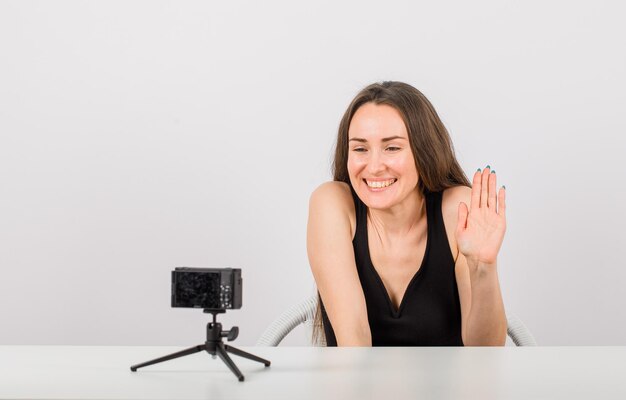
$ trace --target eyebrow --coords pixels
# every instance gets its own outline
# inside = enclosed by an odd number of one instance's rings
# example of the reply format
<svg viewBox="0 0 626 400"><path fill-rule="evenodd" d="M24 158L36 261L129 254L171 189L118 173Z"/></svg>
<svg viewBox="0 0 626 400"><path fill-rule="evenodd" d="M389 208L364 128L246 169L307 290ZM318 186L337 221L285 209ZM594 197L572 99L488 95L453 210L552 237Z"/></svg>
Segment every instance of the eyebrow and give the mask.
<svg viewBox="0 0 626 400"><path fill-rule="evenodd" d="M387 142L396 139L402 139L406 140L406 138L399 136L395 135L397 136L393 136L385 138L382 139L382 142ZM350 141L355 141L365 143L367 142L367 140L363 138L352 138L348 140Z"/></svg>

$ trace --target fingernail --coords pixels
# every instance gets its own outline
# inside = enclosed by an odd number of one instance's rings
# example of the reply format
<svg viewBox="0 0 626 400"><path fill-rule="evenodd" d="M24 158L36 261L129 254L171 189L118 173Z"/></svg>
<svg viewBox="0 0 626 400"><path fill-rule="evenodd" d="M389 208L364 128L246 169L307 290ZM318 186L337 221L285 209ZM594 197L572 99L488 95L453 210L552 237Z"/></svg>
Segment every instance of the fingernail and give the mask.
<svg viewBox="0 0 626 400"><path fill-rule="evenodd" d="M485 169L490 168L490 165L487 165L485 168Z"/></svg>
<svg viewBox="0 0 626 400"><path fill-rule="evenodd" d="M496 172L497 171L493 170L491 172L492 174Z"/></svg>
<svg viewBox="0 0 626 400"><path fill-rule="evenodd" d="M481 168L479 168L478 167L477 172L480 172L481 170Z"/></svg>
<svg viewBox="0 0 626 400"><path fill-rule="evenodd" d="M502 188L506 190L506 186L503 185Z"/></svg>

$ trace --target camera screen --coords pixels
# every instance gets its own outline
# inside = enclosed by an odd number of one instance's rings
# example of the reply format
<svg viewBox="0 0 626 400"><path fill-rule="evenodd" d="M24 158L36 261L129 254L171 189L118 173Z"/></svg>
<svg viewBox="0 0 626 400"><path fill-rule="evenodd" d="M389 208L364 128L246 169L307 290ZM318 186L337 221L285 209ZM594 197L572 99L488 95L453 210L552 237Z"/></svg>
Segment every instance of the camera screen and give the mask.
<svg viewBox="0 0 626 400"><path fill-rule="evenodd" d="M177 307L204 308L220 308L220 289L221 277L219 272L204 273L190 272L176 272L175 287L173 291L176 297L175 302Z"/></svg>

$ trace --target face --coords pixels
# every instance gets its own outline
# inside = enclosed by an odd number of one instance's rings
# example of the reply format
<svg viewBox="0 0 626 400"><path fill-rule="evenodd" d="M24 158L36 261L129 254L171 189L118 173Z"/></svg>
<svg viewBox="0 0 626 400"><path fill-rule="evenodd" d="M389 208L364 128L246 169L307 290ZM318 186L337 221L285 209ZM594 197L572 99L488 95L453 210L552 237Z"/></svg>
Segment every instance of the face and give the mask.
<svg viewBox="0 0 626 400"><path fill-rule="evenodd" d="M350 124L348 134L349 143L348 170L351 183L360 199L370 208L377 209L388 209L400 203L416 190L418 179L418 175L413 155L410 147L407 129L399 112L391 106L366 103L355 112Z"/></svg>

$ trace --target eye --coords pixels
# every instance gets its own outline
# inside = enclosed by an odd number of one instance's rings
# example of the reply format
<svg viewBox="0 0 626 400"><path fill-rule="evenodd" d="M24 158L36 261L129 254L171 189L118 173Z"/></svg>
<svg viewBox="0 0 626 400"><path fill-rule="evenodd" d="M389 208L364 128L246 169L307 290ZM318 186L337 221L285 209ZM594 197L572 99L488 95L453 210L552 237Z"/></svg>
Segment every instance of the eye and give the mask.
<svg viewBox="0 0 626 400"><path fill-rule="evenodd" d="M354 148L353 151L356 152L365 152L366 150L367 149L360 147L356 147L358 148Z"/></svg>
<svg viewBox="0 0 626 400"><path fill-rule="evenodd" d="M399 147L394 146L390 146L385 149L388 150L394 152L402 149Z"/></svg>

